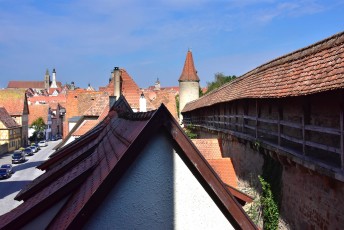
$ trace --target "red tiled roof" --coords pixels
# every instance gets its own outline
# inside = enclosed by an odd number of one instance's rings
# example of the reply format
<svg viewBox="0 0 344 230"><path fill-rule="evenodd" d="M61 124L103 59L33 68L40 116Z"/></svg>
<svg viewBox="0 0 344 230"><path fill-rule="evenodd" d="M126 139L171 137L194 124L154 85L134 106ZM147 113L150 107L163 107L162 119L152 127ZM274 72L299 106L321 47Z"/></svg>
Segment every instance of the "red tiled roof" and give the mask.
<svg viewBox="0 0 344 230"><path fill-rule="evenodd" d="M141 93L140 89L138 86L126 70L121 68L120 71L121 71L122 85L122 94L126 99L130 106L134 109L139 109L139 100ZM105 91L109 93L109 95L114 95L114 85L113 78L106 87L99 87L99 91Z"/></svg>
<svg viewBox="0 0 344 230"><path fill-rule="evenodd" d="M28 123L30 127L32 123L40 117L44 120L45 124L49 124L48 123L49 105L47 104L32 104L34 105L29 105L29 109L30 113L28 117Z"/></svg>
<svg viewBox="0 0 344 230"><path fill-rule="evenodd" d="M89 131L97 125L100 121L98 120L85 120L73 134L72 132L72 136L75 136L79 137L83 135Z"/></svg>
<svg viewBox="0 0 344 230"><path fill-rule="evenodd" d="M218 139L192 139L192 140L195 145L199 150L200 151L204 158L206 158L209 163L213 168L222 180L225 183L235 188L237 188L237 179L235 171L232 162L230 158L222 158L222 153Z"/></svg>
<svg viewBox="0 0 344 230"><path fill-rule="evenodd" d="M25 89L32 88L39 89L43 89L45 88L45 84L44 81L9 81L7 88L12 88ZM57 85L60 89L62 85L62 83L61 82L57 82Z"/></svg>
<svg viewBox="0 0 344 230"><path fill-rule="evenodd" d="M237 179L232 162L230 158L224 158L220 159L207 159L207 160L212 167L219 176L224 183L229 185L235 188L237 188L238 184L237 183Z"/></svg>
<svg viewBox="0 0 344 230"><path fill-rule="evenodd" d="M18 125L17 123L8 113L4 107L0 107L0 122L2 122L5 127L10 129L13 128L20 127L19 123Z"/></svg>
<svg viewBox="0 0 344 230"><path fill-rule="evenodd" d="M179 79L179 81L195 81L199 82L200 80L197 74L197 72L195 68L193 59L192 54L193 53L189 50L187 53L186 58L183 69L181 75Z"/></svg>
<svg viewBox="0 0 344 230"><path fill-rule="evenodd" d="M78 89L76 90L68 91L66 97L67 97L66 102L64 106L66 110L65 119L66 121L70 118L76 116L81 116L85 114L87 110L91 107L98 98L99 96L104 94L104 92L94 91L87 91L82 89ZM64 136L66 136L67 135L69 131L67 125L68 125L65 121L64 128ZM105 102L103 106L106 106Z"/></svg>
<svg viewBox="0 0 344 230"><path fill-rule="evenodd" d="M229 83L194 101L189 103L184 107L183 112L187 112L199 108L204 107L223 102L246 98L277 98L307 95L332 90L344 88L344 31L324 40L271 61L265 64L260 66Z"/></svg>
<svg viewBox="0 0 344 230"><path fill-rule="evenodd" d="M172 115L173 115L175 119L178 119L177 108L176 104L175 93L167 90L162 90L158 91L149 91L144 94L146 98L147 102L147 108L149 108L149 102L154 109L155 109L159 108L161 104L164 104ZM146 93L147 95L149 97L146 97Z"/></svg>
<svg viewBox="0 0 344 230"><path fill-rule="evenodd" d="M0 92L0 106L5 107L7 111L11 116L18 115L23 115L27 101L25 90L21 89L1 89Z"/></svg>
<svg viewBox="0 0 344 230"><path fill-rule="evenodd" d="M244 229L256 229L255 226L235 200L224 184L219 179L206 161L197 150L165 107L161 106L157 111L142 113L130 113L126 112L115 115L116 111L110 111L109 115L98 125L85 135L68 145L57 151L54 156L38 167L47 171L37 178L17 195L16 199L23 199L24 203L7 213L1 216L0 229L5 228L13 229L20 228L44 211L68 195L69 197L56 215L50 221L49 226L56 229L79 228L85 223L94 210L94 205L102 201L109 190L116 185L116 181L123 175L125 171L137 157L145 144L149 141L153 134L162 130L166 131L174 142L180 146L184 161L188 161L188 168L199 178L203 178L200 182L203 186L207 187L208 191L212 190L212 199L222 204L222 210L232 223ZM112 109L118 108L116 102Z"/></svg>
<svg viewBox="0 0 344 230"><path fill-rule="evenodd" d="M109 111L109 96L107 92L102 92L101 94L97 95L92 104L84 113L83 115L88 116L100 116L103 112L105 110Z"/></svg>
<svg viewBox="0 0 344 230"><path fill-rule="evenodd" d="M206 159L222 159L221 149L219 143L218 139L192 139L193 142L202 154Z"/></svg>

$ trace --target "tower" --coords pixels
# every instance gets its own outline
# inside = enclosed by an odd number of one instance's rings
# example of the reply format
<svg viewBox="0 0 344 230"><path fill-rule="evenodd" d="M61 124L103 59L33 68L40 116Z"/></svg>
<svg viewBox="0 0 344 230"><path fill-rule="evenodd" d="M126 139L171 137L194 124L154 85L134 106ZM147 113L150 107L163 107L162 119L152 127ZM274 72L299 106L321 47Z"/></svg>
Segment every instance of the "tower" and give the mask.
<svg viewBox="0 0 344 230"><path fill-rule="evenodd" d="M147 112L146 100L143 92L142 91L139 101L139 106L140 106L139 108L140 112Z"/></svg>
<svg viewBox="0 0 344 230"><path fill-rule="evenodd" d="M50 88L56 88L54 89L58 88L56 82L56 73L55 69L53 69L52 74L52 82Z"/></svg>
<svg viewBox="0 0 344 230"><path fill-rule="evenodd" d="M199 98L199 82L200 80L197 74L197 72L195 68L191 50L188 50L186 57L186 58L183 69L181 75L179 79L179 119L181 123L182 121L182 117L181 112L187 103L191 101L195 100Z"/></svg>
<svg viewBox="0 0 344 230"><path fill-rule="evenodd" d="M47 68L44 78L44 90L45 88L48 92L50 85L50 76L49 71Z"/></svg>

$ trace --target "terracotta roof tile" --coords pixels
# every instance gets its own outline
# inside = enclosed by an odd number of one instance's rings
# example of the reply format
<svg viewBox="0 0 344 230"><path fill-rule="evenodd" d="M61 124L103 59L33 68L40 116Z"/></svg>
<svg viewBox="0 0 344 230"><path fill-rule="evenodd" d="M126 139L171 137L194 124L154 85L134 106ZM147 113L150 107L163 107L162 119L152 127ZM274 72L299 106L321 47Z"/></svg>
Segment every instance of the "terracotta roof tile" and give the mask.
<svg viewBox="0 0 344 230"><path fill-rule="evenodd" d="M118 116L114 116L111 111L108 116L93 129L82 137L57 151L49 160L39 167L47 171L37 178L17 195L17 199L23 199L24 203L7 213L1 216L0 228L20 228L51 206L57 203L64 197L70 195L66 202L49 224L50 228L62 229L71 228L83 224L85 214L93 211L92 205L96 202L102 201L107 190L114 186L113 178L121 176L139 153L152 133L162 129L166 130L170 135L172 141L181 147L183 156L187 160L194 173L205 179L200 181L209 181L209 184L202 182L204 186L208 186L217 195L212 198L222 203L224 208L222 211L231 216L237 225L247 229L255 229L254 225L236 202L225 186L211 170L209 165L190 141L177 123L168 112L167 108L162 106L156 111L144 113L136 113L120 112L121 106L116 102L112 109L119 108Z"/></svg>
<svg viewBox="0 0 344 230"><path fill-rule="evenodd" d="M5 107L7 111L11 116L16 115L23 115L25 108L25 103L27 103L27 99L25 94L25 90L19 89L1 89L0 92L0 106Z"/></svg>
<svg viewBox="0 0 344 230"><path fill-rule="evenodd" d="M181 75L179 79L179 81L200 81L199 76L198 78L197 72L195 68L193 59L192 54L193 53L189 50L187 53L186 58L183 69Z"/></svg>
<svg viewBox="0 0 344 230"><path fill-rule="evenodd" d="M44 81L9 81L7 88L11 88L26 89L31 88L44 89L45 87ZM62 83L61 82L57 82L57 85L60 89L62 85Z"/></svg>
<svg viewBox="0 0 344 230"><path fill-rule="evenodd" d="M206 159L222 159L221 149L220 148L219 143L217 139L192 139L193 142L202 154Z"/></svg>
<svg viewBox="0 0 344 230"><path fill-rule="evenodd" d="M199 108L212 105L218 103L245 98L277 98L306 95L331 90L344 88L344 31L324 40L271 61L254 69L233 81L192 102L189 103L184 107L183 112L187 112Z"/></svg>
<svg viewBox="0 0 344 230"><path fill-rule="evenodd" d="M126 70L121 68L120 71L121 71L122 85L122 93L131 107L134 109L139 109L139 99L141 94L141 90ZM114 95L114 84L113 79L112 79L107 86L98 88L101 91L105 91L109 93L109 95Z"/></svg>
<svg viewBox="0 0 344 230"><path fill-rule="evenodd" d="M4 107L0 107L0 122L2 122L2 123L5 127L10 129L13 128L20 127L20 125L9 115L7 111Z"/></svg>
<svg viewBox="0 0 344 230"><path fill-rule="evenodd" d="M78 136L78 137L83 135L89 131L96 126L99 122L99 120L87 120L83 122L80 126L72 135L73 136Z"/></svg>
<svg viewBox="0 0 344 230"><path fill-rule="evenodd" d="M30 112L28 117L29 121L29 123L28 121L29 126L36 120L40 117L44 119L45 124L49 124L48 123L49 105L47 104L36 104L32 105L29 105L29 110Z"/></svg>
<svg viewBox="0 0 344 230"><path fill-rule="evenodd" d="M235 188L237 188L238 184L237 183L237 179L236 175L232 162L230 158L223 158L221 159L207 159L207 160L212 167L219 176L224 183L229 185Z"/></svg>

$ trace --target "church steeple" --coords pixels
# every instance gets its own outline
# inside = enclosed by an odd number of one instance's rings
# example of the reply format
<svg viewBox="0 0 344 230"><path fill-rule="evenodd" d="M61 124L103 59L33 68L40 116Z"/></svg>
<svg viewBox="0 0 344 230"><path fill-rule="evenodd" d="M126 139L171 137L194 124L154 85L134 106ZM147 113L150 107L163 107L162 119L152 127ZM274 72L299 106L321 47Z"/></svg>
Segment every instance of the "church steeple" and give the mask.
<svg viewBox="0 0 344 230"><path fill-rule="evenodd" d="M52 74L53 75L52 80L52 82L50 88L59 88L57 87L56 78L56 72L54 68Z"/></svg>
<svg viewBox="0 0 344 230"><path fill-rule="evenodd" d="M186 58L183 69L181 75L179 79L179 81L192 81L199 82L200 80L197 74L197 72L195 68L192 53L190 49L189 49L187 53Z"/></svg>
<svg viewBox="0 0 344 230"><path fill-rule="evenodd" d="M44 88L47 90L49 90L50 84L50 76L49 71L47 68L46 71L44 78Z"/></svg>

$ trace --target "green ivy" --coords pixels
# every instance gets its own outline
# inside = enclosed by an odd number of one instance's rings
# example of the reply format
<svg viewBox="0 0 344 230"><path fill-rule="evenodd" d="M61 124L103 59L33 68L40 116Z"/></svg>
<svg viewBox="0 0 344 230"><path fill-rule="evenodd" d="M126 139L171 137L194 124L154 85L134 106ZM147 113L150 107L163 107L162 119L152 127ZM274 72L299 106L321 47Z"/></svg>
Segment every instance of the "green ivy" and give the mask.
<svg viewBox="0 0 344 230"><path fill-rule="evenodd" d="M197 134L193 132L194 128L195 127L191 124L187 125L186 125L184 129L185 131L185 132L190 139L196 139L198 135Z"/></svg>
<svg viewBox="0 0 344 230"><path fill-rule="evenodd" d="M263 229L268 230L274 230L278 228L279 216L278 206L273 197L273 195L271 189L270 184L263 179L263 177L259 176L259 180L262 186L262 189L261 204L263 207Z"/></svg>

